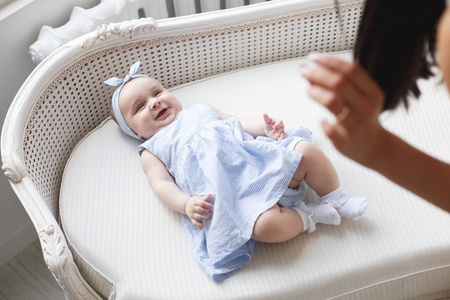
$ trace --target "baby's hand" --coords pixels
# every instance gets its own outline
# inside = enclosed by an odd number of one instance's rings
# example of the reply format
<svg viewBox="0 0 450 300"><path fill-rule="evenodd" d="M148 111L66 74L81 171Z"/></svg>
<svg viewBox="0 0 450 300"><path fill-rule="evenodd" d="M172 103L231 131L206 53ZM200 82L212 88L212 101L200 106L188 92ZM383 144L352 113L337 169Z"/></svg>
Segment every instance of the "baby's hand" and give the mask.
<svg viewBox="0 0 450 300"><path fill-rule="evenodd" d="M193 224L198 227L204 227L204 224L198 221L212 220L212 216L205 216L211 212L213 205L207 202L211 199L211 194L209 194L205 196L194 196L189 198L186 203L185 208L186 215L190 218Z"/></svg>
<svg viewBox="0 0 450 300"><path fill-rule="evenodd" d="M265 123L264 130L267 137L272 138L276 140L281 140L287 137L284 131L284 125L283 121L270 118L267 114L264 114L263 117Z"/></svg>

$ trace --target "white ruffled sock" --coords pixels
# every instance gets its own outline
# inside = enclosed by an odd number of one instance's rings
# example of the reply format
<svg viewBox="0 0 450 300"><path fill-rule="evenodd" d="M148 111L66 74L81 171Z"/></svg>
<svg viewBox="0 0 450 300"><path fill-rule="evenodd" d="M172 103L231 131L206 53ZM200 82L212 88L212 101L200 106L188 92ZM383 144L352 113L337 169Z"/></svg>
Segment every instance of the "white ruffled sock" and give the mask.
<svg viewBox="0 0 450 300"><path fill-rule="evenodd" d="M313 211L313 220L317 223L325 224L330 225L339 225L341 221L341 217L337 210L331 205L327 203L318 203L316 204L310 204L306 206L309 206Z"/></svg>
<svg viewBox="0 0 450 300"><path fill-rule="evenodd" d="M350 218L356 220L360 218L363 215L367 208L367 201L365 197L351 197L350 193L343 191L340 187L335 190L319 198L319 203L327 203L334 207L340 215L342 217Z"/></svg>
<svg viewBox="0 0 450 300"><path fill-rule="evenodd" d="M339 225L341 221L341 217L337 211L334 207L327 203L319 204L306 204L302 201L300 201L292 208L298 212L303 222L303 232L307 231L310 233L315 231L317 223L332 225Z"/></svg>

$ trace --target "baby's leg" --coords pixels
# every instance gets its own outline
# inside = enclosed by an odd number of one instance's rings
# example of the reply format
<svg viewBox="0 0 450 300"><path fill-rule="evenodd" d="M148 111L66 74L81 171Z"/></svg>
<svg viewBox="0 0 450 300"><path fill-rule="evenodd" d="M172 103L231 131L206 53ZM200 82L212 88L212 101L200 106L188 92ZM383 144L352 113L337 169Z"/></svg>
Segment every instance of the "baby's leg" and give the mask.
<svg viewBox="0 0 450 300"><path fill-rule="evenodd" d="M252 237L255 240L268 243L284 242L293 238L302 232L304 225L301 217L295 210L281 207L276 204L273 207L260 215L254 225Z"/></svg>
<svg viewBox="0 0 450 300"><path fill-rule="evenodd" d="M367 202L365 197L351 197L349 193L341 190L338 175L331 162L322 151L311 143L306 141L300 141L293 149L303 154L302 159L290 183L289 187L294 188L298 186L302 179L320 196L320 203L327 203L334 207L342 217L357 219L364 214L367 207Z"/></svg>
<svg viewBox="0 0 450 300"><path fill-rule="evenodd" d="M304 231L313 232L316 228L316 223L319 223L333 225L337 225L340 223L341 219L335 208L333 208L329 203L317 204L306 204L302 201L299 201L296 206L291 209L281 207L277 204L259 216L254 225L252 237L255 240L268 243L272 243L288 241Z"/></svg>
<svg viewBox="0 0 450 300"><path fill-rule="evenodd" d="M302 153L302 158L299 165L296 170L290 183L288 188L296 188L304 178L309 187L311 187L320 197L335 190L341 185L336 171L330 160L328 158L321 150L311 143L307 141L300 141L294 148L295 151Z"/></svg>

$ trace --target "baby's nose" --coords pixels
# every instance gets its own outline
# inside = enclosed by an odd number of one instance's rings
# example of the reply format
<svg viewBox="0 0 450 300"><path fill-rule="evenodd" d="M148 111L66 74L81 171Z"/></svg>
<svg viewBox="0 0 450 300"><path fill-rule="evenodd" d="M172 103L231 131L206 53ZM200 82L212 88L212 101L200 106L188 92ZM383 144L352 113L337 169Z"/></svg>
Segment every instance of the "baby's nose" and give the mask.
<svg viewBox="0 0 450 300"><path fill-rule="evenodd" d="M161 102L160 100L156 100L158 101L154 101L151 106L152 109L158 108L160 106Z"/></svg>

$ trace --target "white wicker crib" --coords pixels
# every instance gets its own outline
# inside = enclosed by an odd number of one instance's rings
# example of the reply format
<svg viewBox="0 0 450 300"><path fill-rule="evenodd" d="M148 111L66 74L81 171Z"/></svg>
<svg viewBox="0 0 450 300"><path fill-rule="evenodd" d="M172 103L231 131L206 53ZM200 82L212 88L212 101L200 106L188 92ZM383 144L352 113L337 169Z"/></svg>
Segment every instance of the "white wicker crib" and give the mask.
<svg viewBox="0 0 450 300"><path fill-rule="evenodd" d="M426 214L424 222L435 221L437 225L429 225L430 232L416 234L421 238L428 235L427 248L422 250L412 235L404 242L408 245L395 252L375 254L359 269L353 264L347 268L345 263L330 268L330 273L316 273L309 279L310 274L303 272L280 289L269 276L263 280L257 267L240 273L219 286L205 279L199 284L203 292L188 291L182 283L174 282L171 290L157 283L158 273L148 284L153 285L154 294L123 294L119 281L105 274L109 272L90 265L83 253L78 253L77 246L71 244L60 223L59 199L64 170L72 152L86 136L108 118L111 88L102 83L105 79L127 73L129 66L138 59L143 61L140 72L153 75L165 86L181 93L184 87L194 88L197 81L203 89L211 81L221 81L219 74L238 74L240 69L259 73L255 66L271 66L302 57L313 51L332 52L351 50L354 43L363 5L361 0L342 0L339 4L346 35L341 35L334 0L279 0L248 6L176 18L157 20L149 18L108 25L68 43L54 52L41 63L28 78L16 96L6 117L1 139L3 169L38 232L46 263L69 299L112 299L189 298L206 299L233 298L248 299L273 298L398 299L402 298L433 299L450 295L450 259L449 216L374 174L356 165L339 155L320 134L316 140L322 146L338 168L352 170L393 190L399 203L404 200L410 207L395 225L402 229L393 235L408 235L409 221L418 210ZM368 212L368 221L363 220L357 225L347 222L342 229L319 230L313 235L277 246L263 245L254 265L277 256L295 252L299 243L325 243L326 248L334 248L339 254L354 251L355 260L359 260L367 249L382 247L377 245L381 240L376 218L385 213L375 205L373 213ZM274 276L296 260L306 260L313 265L319 257L303 248L300 256L291 255L284 265L268 267ZM436 155L448 159L444 149L449 146L447 141L442 144L431 143ZM359 191L352 180L364 187L364 179L349 179L342 181L353 189ZM355 235L356 244L341 245L333 236L343 240ZM403 128L387 117L386 123L401 133ZM407 262L411 257L422 261L419 266L410 267ZM382 190L373 192L368 198L385 197ZM303 293L295 288L303 282L309 282ZM437 97L447 99L448 93L437 90ZM348 279L355 276L354 282L341 282L335 278ZM393 211L403 211L402 207L393 202ZM312 103L313 112L326 113ZM444 114L450 109L443 104L439 110ZM199 270L179 270L188 275ZM340 288L330 287L330 282L335 282ZM434 82L429 89L433 92L437 88ZM244 292L242 285L249 287Z"/></svg>

